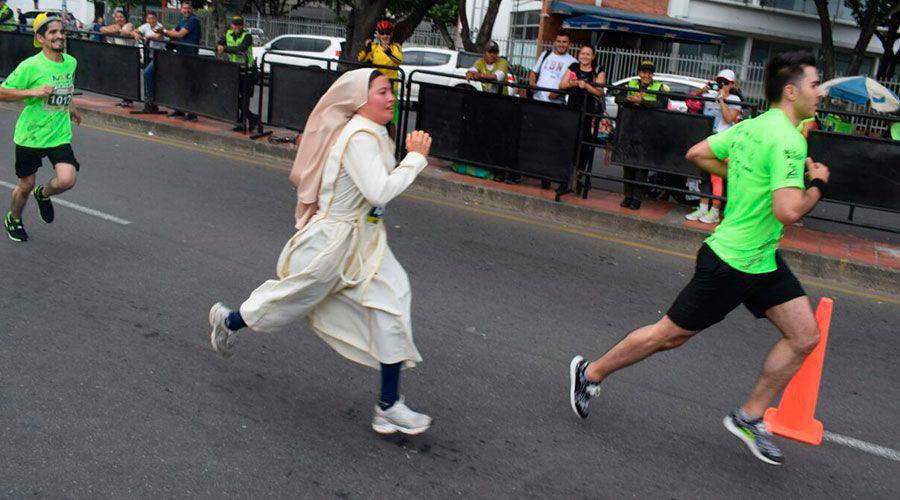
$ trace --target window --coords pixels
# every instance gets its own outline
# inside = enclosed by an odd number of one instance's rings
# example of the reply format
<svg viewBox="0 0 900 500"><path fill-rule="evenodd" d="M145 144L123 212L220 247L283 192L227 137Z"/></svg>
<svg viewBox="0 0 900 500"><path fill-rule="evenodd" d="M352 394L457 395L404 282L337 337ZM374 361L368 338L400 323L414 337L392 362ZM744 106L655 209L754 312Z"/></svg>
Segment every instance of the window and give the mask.
<svg viewBox="0 0 900 500"><path fill-rule="evenodd" d="M802 50L813 51L812 47L806 46L792 45L765 41L758 39L754 39L750 59L750 63L765 64L769 58L777 54L787 52Z"/></svg>
<svg viewBox="0 0 900 500"><path fill-rule="evenodd" d="M415 50L417 51L403 51L403 64L411 66L438 66L446 64L450 61L450 54L447 54L438 52Z"/></svg>
<svg viewBox="0 0 900 500"><path fill-rule="evenodd" d="M482 57L480 54L469 53L465 52L459 52L457 64L457 68L471 68L475 63L478 60Z"/></svg>
<svg viewBox="0 0 900 500"><path fill-rule="evenodd" d="M286 37L278 40L272 43L272 50L296 51L305 52L324 52L330 45L329 40L300 37Z"/></svg>
<svg viewBox="0 0 900 500"><path fill-rule="evenodd" d="M670 88L670 92L680 94L688 94L697 89L687 84L672 82L663 80L663 82Z"/></svg>
<svg viewBox="0 0 900 500"><path fill-rule="evenodd" d="M815 15L817 16L818 14L814 0L760 0L760 5L764 7L769 7ZM845 5L842 0L828 0L828 10L831 15L839 19L850 21L854 21L851 9Z"/></svg>
<svg viewBox="0 0 900 500"><path fill-rule="evenodd" d="M533 10L527 11L514 12L510 14L510 31L509 38L517 40L537 40L540 23L540 10Z"/></svg>
<svg viewBox="0 0 900 500"><path fill-rule="evenodd" d="M741 37L736 37L728 36L721 47L721 58L718 54L720 49L718 45L701 45L697 44L681 43L679 47L679 54L683 55L698 56L705 56L720 59L742 61L746 39Z"/></svg>

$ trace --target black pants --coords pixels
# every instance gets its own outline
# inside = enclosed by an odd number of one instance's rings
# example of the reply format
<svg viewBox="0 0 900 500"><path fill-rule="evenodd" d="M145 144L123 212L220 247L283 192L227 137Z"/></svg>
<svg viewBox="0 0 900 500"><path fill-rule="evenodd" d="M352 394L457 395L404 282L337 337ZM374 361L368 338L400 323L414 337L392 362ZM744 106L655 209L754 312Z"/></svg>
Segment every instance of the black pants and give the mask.
<svg viewBox="0 0 900 500"><path fill-rule="evenodd" d="M239 97L241 104L239 112L239 123L243 123L246 117L252 122L257 118L250 110L250 100L252 99L256 82L256 69L254 68L242 75L240 88L239 89Z"/></svg>
<svg viewBox="0 0 900 500"><path fill-rule="evenodd" d="M635 180L641 182L647 182L647 170L627 167L623 167L623 178L627 180ZM644 198L646 189L645 186L637 185L628 183L624 183L623 192L626 197L632 197L640 200Z"/></svg>

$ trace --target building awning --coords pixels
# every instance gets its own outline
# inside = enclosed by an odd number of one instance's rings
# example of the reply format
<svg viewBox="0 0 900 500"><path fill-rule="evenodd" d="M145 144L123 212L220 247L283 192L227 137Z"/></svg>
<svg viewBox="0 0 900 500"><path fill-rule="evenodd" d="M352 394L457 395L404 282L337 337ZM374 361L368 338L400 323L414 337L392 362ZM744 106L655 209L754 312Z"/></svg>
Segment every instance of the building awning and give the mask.
<svg viewBox="0 0 900 500"><path fill-rule="evenodd" d="M712 44L721 45L726 41L724 36L687 28L639 22L594 15L584 15L563 20L563 28L577 30L610 31L624 32L647 36L663 38L674 41L704 44Z"/></svg>
<svg viewBox="0 0 900 500"><path fill-rule="evenodd" d="M581 30L625 32L683 42L722 45L727 37L698 30L693 24L665 16L660 16L630 12L617 9L553 0L550 9L552 13L578 17L569 17L563 21L563 27L567 29Z"/></svg>

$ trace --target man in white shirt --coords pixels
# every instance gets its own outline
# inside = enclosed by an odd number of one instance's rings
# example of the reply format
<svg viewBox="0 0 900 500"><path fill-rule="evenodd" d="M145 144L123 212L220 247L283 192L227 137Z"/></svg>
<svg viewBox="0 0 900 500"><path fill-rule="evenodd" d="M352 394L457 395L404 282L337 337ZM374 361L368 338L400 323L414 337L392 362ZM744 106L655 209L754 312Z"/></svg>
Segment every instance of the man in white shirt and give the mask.
<svg viewBox="0 0 900 500"><path fill-rule="evenodd" d="M529 74L529 85L544 88L558 88L563 76L572 63L576 63L577 59L567 53L570 46L570 35L565 31L560 31L555 38L553 52L546 51L538 58ZM533 99L548 102L553 102L561 104L565 104L565 96L557 93L552 93L545 91L536 91Z"/></svg>
<svg viewBox="0 0 900 500"><path fill-rule="evenodd" d="M155 113L159 111L153 100L153 89L152 82L155 69L154 64L155 55L153 51L160 50L165 50L167 38L162 33L165 28L159 21L155 12L148 10L146 13L146 22L139 27L133 34L136 41L145 43L150 48L145 52L145 56L149 59L143 72L144 80L145 100L144 111L150 113Z"/></svg>

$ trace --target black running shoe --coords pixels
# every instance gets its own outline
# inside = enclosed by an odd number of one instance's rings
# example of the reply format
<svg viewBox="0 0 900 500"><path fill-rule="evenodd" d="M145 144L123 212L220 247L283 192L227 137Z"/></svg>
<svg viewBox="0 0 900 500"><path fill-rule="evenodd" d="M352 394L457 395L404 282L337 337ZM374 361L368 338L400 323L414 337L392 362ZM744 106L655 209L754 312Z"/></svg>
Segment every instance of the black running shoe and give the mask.
<svg viewBox="0 0 900 500"><path fill-rule="evenodd" d="M33 195L38 205L40 216L43 221L48 224L53 222L55 217L53 205L49 197L43 196L43 185L39 185L33 189Z"/></svg>
<svg viewBox="0 0 900 500"><path fill-rule="evenodd" d="M744 412L738 408L724 418L723 423L728 430L746 444L755 457L764 462L773 465L783 465L784 457L782 453L772 441L772 435L768 431L762 418L752 419L748 418Z"/></svg>
<svg viewBox="0 0 900 500"><path fill-rule="evenodd" d="M600 384L589 381L586 377L584 371L589 363L581 356L575 356L570 363L570 401L573 411L581 418L587 418L589 412L588 408L591 397L599 395L600 389Z"/></svg>
<svg viewBox="0 0 900 500"><path fill-rule="evenodd" d="M13 218L9 211L4 219L4 225L10 239L17 242L24 242L28 240L28 236L20 219Z"/></svg>

